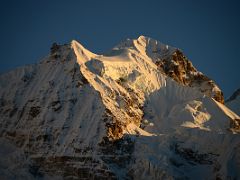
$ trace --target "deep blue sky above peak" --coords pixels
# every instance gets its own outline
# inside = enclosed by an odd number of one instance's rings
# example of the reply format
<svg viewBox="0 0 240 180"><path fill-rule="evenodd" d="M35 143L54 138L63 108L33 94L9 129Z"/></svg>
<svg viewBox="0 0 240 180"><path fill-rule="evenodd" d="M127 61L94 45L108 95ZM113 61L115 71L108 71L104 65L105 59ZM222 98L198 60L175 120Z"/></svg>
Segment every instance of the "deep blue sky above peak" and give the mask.
<svg viewBox="0 0 240 180"><path fill-rule="evenodd" d="M240 88L240 80L239 76L240 66L240 59L239 55L240 49L240 1L236 0L203 0L199 1L187 0L124 0L119 1L107 0L89 0L85 1L77 0L43 0L39 1L35 0L1 0L0 5L0 34L1 40L0 47L1 53L0 68L0 72L5 72L18 66L35 63L48 54L50 46L53 42L62 43L67 43L74 39L78 41L91 51L97 53L105 52L121 41L127 38L135 38L141 35L151 37L164 43L182 49L186 55L198 69L216 81L227 98L235 89Z"/></svg>

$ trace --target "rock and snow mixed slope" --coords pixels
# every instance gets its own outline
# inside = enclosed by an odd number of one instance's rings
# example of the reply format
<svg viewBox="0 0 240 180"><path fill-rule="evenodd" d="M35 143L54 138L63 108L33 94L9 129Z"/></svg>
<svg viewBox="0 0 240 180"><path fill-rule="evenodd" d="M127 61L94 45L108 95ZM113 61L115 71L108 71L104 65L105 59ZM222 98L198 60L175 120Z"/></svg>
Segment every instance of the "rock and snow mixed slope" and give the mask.
<svg viewBox="0 0 240 180"><path fill-rule="evenodd" d="M163 179L188 178L192 179L217 178L240 178L240 155L239 116L223 105L223 99L222 92L214 82L196 70L188 59L184 56L180 50L163 44L150 38L141 36L137 39L128 39L115 46L112 50L102 55L94 54L75 41L61 46L54 44L51 49L51 53L38 64L26 66L0 75L0 127L1 143L3 147L11 147L13 152L18 152L25 160L21 169L21 177L30 178L34 177L71 179L76 178L101 179ZM6 166L0 165L0 177L11 177L14 167L7 171Z"/></svg>

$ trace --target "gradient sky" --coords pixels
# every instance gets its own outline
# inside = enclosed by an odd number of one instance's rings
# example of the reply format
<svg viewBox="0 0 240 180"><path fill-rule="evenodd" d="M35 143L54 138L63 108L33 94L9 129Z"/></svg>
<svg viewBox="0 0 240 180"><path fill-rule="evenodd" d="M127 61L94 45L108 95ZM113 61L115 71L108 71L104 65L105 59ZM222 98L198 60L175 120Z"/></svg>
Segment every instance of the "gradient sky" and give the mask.
<svg viewBox="0 0 240 180"><path fill-rule="evenodd" d="M191 60L197 69L216 81L227 98L235 89L240 88L240 80L239 76L240 66L240 59L239 55L240 51L240 2L237 0L201 0L197 1L189 0L145 0L147 1L139 0L85 0L87 1L75 0L1 0L0 5L0 35L1 39L0 48L1 57L0 62L0 72L5 72L9 70L22 65L35 63L48 54L50 46L53 42L62 43L67 43L74 39L78 41L88 49L96 53L101 53L106 51L122 40L128 38L135 38L142 34L153 38L170 45L182 49L187 57Z"/></svg>

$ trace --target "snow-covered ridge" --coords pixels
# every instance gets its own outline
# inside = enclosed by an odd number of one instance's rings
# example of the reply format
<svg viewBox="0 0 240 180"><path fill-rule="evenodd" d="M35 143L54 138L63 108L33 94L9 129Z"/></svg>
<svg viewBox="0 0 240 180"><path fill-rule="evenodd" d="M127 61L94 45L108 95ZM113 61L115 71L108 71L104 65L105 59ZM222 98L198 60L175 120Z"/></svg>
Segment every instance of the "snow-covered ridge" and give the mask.
<svg viewBox="0 0 240 180"><path fill-rule="evenodd" d="M111 60L120 62L123 60L127 61L133 59L142 59L150 64L155 63L158 69L168 76L172 78L180 84L197 88L203 93L209 97L212 97L219 102L224 103L224 98L221 89L217 86L215 82L205 75L196 69L183 53L180 49L166 45L161 42L145 36L141 35L136 39L127 39L121 42L117 45L110 51L104 54L99 56L99 59L106 60L104 61Z"/></svg>
<svg viewBox="0 0 240 180"><path fill-rule="evenodd" d="M213 82L197 71L178 49L168 46L148 37L141 36L136 39L129 39L120 43L109 52L99 55L88 50L76 41L63 45L53 44L50 54L38 64L16 69L0 76L0 134L3 147L17 147L13 152L25 152L26 160L20 169L23 175L27 172L31 172L31 176L74 178L96 179L101 178L135 179L196 178L202 179L207 178L213 179L218 177L224 179L228 177L239 178L240 155L239 142L240 117L215 99L214 92L221 92ZM184 71L186 75L193 74L188 82L182 73ZM201 83L196 83L195 79L197 75ZM171 72L178 63L176 71Z"/></svg>

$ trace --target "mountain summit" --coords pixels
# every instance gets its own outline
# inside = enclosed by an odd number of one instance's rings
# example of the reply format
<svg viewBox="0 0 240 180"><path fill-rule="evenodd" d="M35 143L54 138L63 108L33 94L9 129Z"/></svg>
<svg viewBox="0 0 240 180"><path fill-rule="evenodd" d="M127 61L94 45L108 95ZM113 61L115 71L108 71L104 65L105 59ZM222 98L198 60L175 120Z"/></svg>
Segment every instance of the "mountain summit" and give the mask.
<svg viewBox="0 0 240 180"><path fill-rule="evenodd" d="M1 148L0 177L9 179L17 177L27 179L37 178L50 179L191 179L213 179L240 178L240 143L240 117L224 105L223 93L217 85L209 78L197 70L187 58L181 50L144 36L134 39L128 39L118 44L111 50L101 55L92 53L76 41L63 45L53 44L49 55L38 64L21 67L7 73L0 75L0 142Z"/></svg>

